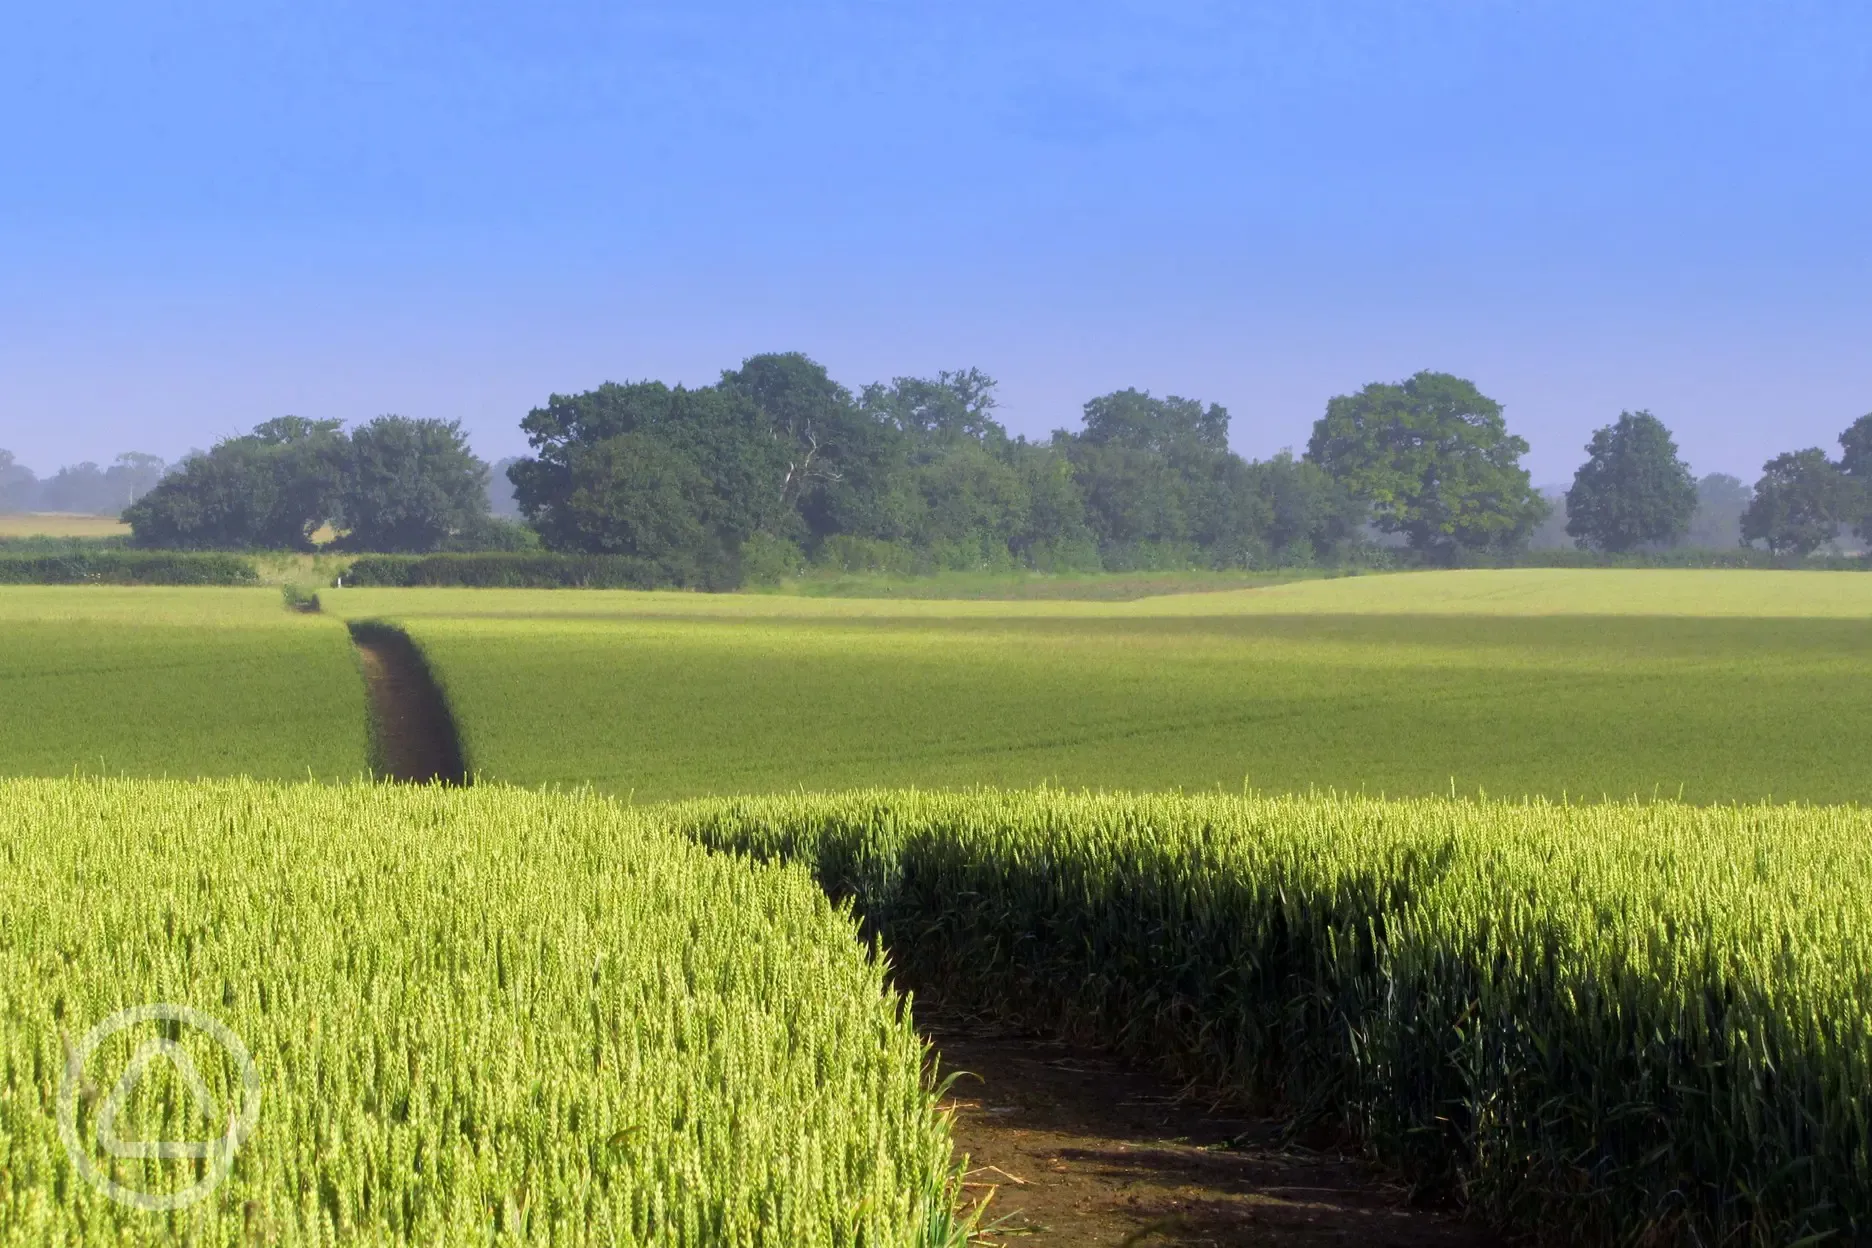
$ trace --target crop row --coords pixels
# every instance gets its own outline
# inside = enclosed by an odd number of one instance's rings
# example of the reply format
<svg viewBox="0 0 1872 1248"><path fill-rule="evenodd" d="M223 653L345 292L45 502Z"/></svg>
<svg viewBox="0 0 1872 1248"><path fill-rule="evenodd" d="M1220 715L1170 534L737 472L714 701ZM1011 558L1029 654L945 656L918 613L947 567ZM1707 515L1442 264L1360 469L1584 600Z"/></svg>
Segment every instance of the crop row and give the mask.
<svg viewBox="0 0 1872 1248"><path fill-rule="evenodd" d="M654 809L490 786L466 790L62 780L0 782L0 1243L320 1241L930 1245L956 1243L954 1164L918 1037L865 940L882 942L900 986L1112 1047L1232 1096L1348 1127L1427 1192L1456 1195L1477 1218L1574 1242L1775 1244L1872 1233L1872 814L1852 807L1713 807L1246 797L906 792L711 800ZM86 1165L140 1191L185 1188L208 1164L109 1154L106 1124L135 1139L186 1137L190 1110L173 1084L131 1095L114 1125L110 1079L138 1034L129 1027L92 1051L77 1039L117 1011L157 1001L213 1014L252 1051L263 1107L225 1182L198 1206L155 1215L118 1204L87 1181ZM241 1100L237 1080L193 1039L221 1110ZM76 1155L56 1124L75 1081Z"/></svg>
<svg viewBox="0 0 1872 1248"><path fill-rule="evenodd" d="M1788 1244L1812 1235L1862 1243L1872 1225L1872 813L1849 807L1691 807L1672 803L1576 806L1431 800L1092 796L1043 791L1017 794L868 794L698 802L676 811L677 825L710 845L811 864L830 894L849 900L907 983L959 1003L1111 1046L1242 1099L1277 1102L1300 1121L1323 1118L1346 1125L1426 1191L1454 1194L1479 1218L1567 1242Z"/></svg>

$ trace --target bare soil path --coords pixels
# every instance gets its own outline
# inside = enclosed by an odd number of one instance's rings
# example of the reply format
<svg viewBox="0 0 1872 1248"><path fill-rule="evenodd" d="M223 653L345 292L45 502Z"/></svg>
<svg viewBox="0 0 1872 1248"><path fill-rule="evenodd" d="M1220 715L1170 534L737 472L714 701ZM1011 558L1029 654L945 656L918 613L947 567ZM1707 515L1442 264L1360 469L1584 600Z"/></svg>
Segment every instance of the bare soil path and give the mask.
<svg viewBox="0 0 1872 1248"><path fill-rule="evenodd" d="M969 1071L951 1087L956 1148L969 1156L968 1197L987 1202L979 1244L1042 1248L1232 1248L1237 1245L1483 1248L1507 1241L1445 1213L1410 1208L1405 1190L1362 1161L1328 1148L1316 1150L1283 1143L1277 1121L1226 1116L1180 1098L1174 1085L1130 1070L1098 1053L919 1008L918 1023L937 1047L942 1072Z"/></svg>
<svg viewBox="0 0 1872 1248"><path fill-rule="evenodd" d="M384 625L354 622L350 627L366 684L372 723L373 768L382 776L399 782L465 784L468 778L456 727L444 698L420 652L404 632Z"/></svg>

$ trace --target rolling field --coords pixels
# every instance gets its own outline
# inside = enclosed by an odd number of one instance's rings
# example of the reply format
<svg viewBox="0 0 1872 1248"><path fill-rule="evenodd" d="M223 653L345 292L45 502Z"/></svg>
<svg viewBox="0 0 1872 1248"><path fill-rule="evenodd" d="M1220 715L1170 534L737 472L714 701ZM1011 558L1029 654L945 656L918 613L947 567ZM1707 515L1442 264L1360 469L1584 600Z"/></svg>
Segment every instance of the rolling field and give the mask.
<svg viewBox="0 0 1872 1248"><path fill-rule="evenodd" d="M328 611L400 621L425 649L452 702L472 766L485 777L523 784L592 785L639 800L875 785L1256 790L1613 798L1681 795L1686 801L1860 801L1872 792L1861 762L1872 719L1872 577L1764 572L1515 570L1364 576L1126 602L902 601L584 591L349 590L326 595Z"/></svg>
<svg viewBox="0 0 1872 1248"><path fill-rule="evenodd" d="M337 620L285 612L276 590L7 586L0 589L0 774L49 776L85 773L140 776L350 779L367 769L367 731L363 691L349 638Z"/></svg>
<svg viewBox="0 0 1872 1248"><path fill-rule="evenodd" d="M957 1247L961 1182L921 1040L886 977L974 1014L1081 1039L1235 1098L1338 1124L1425 1193L1458 1193L1476 1219L1582 1243L1859 1242L1872 1230L1872 1147L1863 1104L1872 1069L1872 834L1862 756L1872 733L1872 576L1552 569L1356 577L1131 601L917 601L574 591L324 590L324 615L290 613L271 590L0 588L0 773L356 778L366 767L365 696L344 620L394 620L423 647L482 779L699 801L649 807L592 794L238 781L0 780L0 1243L493 1242ZM62 1072L143 1060L134 1028L71 1047L119 1009L170 1001L217 1018L251 1051L260 1115L219 1187L200 1206L156 1215L115 1202L87 1178L173 1195L212 1166L120 1151L119 1110L137 1139L189 1137L184 1085L91 1085ZM248 1086L195 1037L221 1121ZM74 1152L60 1117L98 1143Z"/></svg>

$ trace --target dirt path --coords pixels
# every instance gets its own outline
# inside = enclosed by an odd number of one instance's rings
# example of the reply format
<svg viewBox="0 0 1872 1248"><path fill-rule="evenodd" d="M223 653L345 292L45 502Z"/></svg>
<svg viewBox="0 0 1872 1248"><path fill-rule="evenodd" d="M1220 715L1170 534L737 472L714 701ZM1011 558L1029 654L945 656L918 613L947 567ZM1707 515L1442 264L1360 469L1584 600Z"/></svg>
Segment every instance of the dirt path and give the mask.
<svg viewBox="0 0 1872 1248"><path fill-rule="evenodd" d="M1358 1159L1281 1143L1276 1122L1212 1114L1177 1098L1173 1085L1131 1071L1096 1053L920 1009L917 1021L940 1052L942 1071L973 1071L951 1087L956 1147L969 1155L968 1195L988 1201L980 1244L1041 1248L1204 1248L1241 1245L1359 1245L1363 1248L1481 1248L1505 1241L1448 1215L1408 1208L1404 1190Z"/></svg>
<svg viewBox="0 0 1872 1248"><path fill-rule="evenodd" d="M373 767L379 775L400 782L466 784L468 779L456 727L445 701L419 651L404 633L383 625L357 623L350 626L366 684L372 723Z"/></svg>

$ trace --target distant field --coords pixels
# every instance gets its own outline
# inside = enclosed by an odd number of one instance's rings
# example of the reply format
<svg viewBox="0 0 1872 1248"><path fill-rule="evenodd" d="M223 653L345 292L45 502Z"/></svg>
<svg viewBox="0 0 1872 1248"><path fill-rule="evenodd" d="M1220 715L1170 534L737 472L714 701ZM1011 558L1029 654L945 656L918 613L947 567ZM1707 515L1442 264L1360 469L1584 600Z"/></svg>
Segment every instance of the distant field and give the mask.
<svg viewBox="0 0 1872 1248"><path fill-rule="evenodd" d="M100 537L127 536L132 530L116 517L68 513L0 513L0 537L50 536L55 537Z"/></svg>
<svg viewBox="0 0 1872 1248"><path fill-rule="evenodd" d="M472 766L494 780L595 786L639 799L877 785L1034 785L1142 789L1325 789L1395 795L1683 796L1687 800L1859 801L1872 794L1862 762L1872 726L1872 576L1762 572L1506 570L1364 576L1127 602L925 601L572 591L352 590L327 593L327 610L402 620L427 650L459 717Z"/></svg>
<svg viewBox="0 0 1872 1248"><path fill-rule="evenodd" d="M1118 573L1062 573L948 572L909 577L874 574L812 575L793 580L769 592L810 597L925 599L989 599L993 600L1056 599L1128 601L1158 595L1255 588L1330 575L1315 571L1264 572L1183 570L1179 571Z"/></svg>
<svg viewBox="0 0 1872 1248"><path fill-rule="evenodd" d="M335 619L286 613L275 590L9 586L0 589L0 774L51 776L79 771L113 775L189 777L352 778L366 768L366 730L363 691L347 633Z"/></svg>

